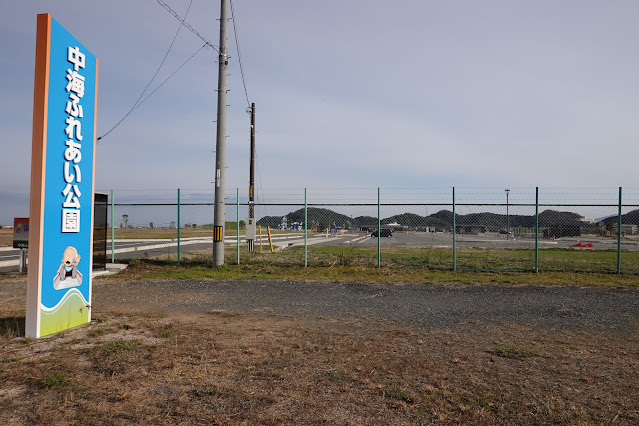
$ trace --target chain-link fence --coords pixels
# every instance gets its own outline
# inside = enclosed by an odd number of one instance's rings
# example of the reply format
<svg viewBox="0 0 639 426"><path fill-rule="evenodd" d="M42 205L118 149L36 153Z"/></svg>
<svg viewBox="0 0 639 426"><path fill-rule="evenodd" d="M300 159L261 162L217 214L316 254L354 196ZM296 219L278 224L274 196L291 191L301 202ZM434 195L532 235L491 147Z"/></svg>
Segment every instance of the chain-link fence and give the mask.
<svg viewBox="0 0 639 426"><path fill-rule="evenodd" d="M326 190L297 190L261 193L254 205L256 229L252 252L247 249L246 228L249 212L248 197L240 195L239 190L226 195L225 261L230 264L267 262L273 264L327 267L338 265L409 267L447 270L502 271L551 271L617 273L639 274L639 189L556 189L514 188L504 190L478 188L394 189L341 189ZM180 262L211 262L213 241L213 192L188 190L154 191L110 191L108 256L113 261L140 257Z"/></svg>

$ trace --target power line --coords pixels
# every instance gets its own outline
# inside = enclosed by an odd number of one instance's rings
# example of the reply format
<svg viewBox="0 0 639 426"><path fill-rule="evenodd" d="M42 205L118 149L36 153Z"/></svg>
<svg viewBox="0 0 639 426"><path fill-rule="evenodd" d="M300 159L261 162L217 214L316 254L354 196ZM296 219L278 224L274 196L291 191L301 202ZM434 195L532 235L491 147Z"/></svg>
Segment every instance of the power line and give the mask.
<svg viewBox="0 0 639 426"><path fill-rule="evenodd" d="M165 83L168 79L167 79L159 86L148 96L141 102L140 101L150 86L157 76L165 62L177 38L181 29L184 24L184 19L181 19L181 23L177 30L169 47L161 63L157 69L154 75L139 96L129 111L113 126L103 135L97 139L98 141L104 138L114 130L138 107L150 96L160 87ZM185 19L188 14L190 10L192 4L192 0L191 0L185 15ZM175 74L174 72L169 78ZM162 0L158 0L159 3ZM178 70L184 65L183 64Z"/></svg>
<svg viewBox="0 0 639 426"><path fill-rule="evenodd" d="M133 110L148 88L152 83L158 74L160 70L165 62L171 50L183 25L183 20L181 25L179 26L173 39L161 63L151 80L147 85L134 105ZM192 4L192 0L191 0L188 7L185 17L187 16L190 10Z"/></svg>
<svg viewBox="0 0 639 426"><path fill-rule="evenodd" d="M162 82L138 104L135 108L136 109L141 105L160 88L182 68L192 59L203 49L210 46L204 45L203 45L192 55L179 67Z"/></svg>
<svg viewBox="0 0 639 426"><path fill-rule="evenodd" d="M155 0L172 15L181 22L183 26L198 37L208 46L214 50L219 53L219 50L211 43L206 39L196 30L189 24L185 21L186 17L182 18L174 11L162 0Z"/></svg>
<svg viewBox="0 0 639 426"><path fill-rule="evenodd" d="M237 26L237 20L235 16L234 9L233 0L229 0L231 12L235 42L238 55L238 61L245 95L248 107L246 112L251 112L251 103L249 99L247 88L246 81L242 59L241 49L240 49L238 33ZM259 190L255 188L253 189L254 191L255 198L259 200L259 195L260 189L263 194L262 182L260 170L258 157L256 148L254 152L255 157L255 161L257 168L259 186Z"/></svg>
<svg viewBox="0 0 639 426"><path fill-rule="evenodd" d="M143 99L133 107L129 113L124 117L112 128L106 133L102 136L97 139L99 141L110 133L132 112L143 104L147 100L158 90L170 79L179 71L191 60L203 49L211 46L203 45L181 65L163 81L150 93Z"/></svg>
<svg viewBox="0 0 639 426"><path fill-rule="evenodd" d="M256 191L256 198L259 206L259 201L265 199L264 191L262 183L261 172L260 166L259 159L257 155L257 147L256 149L255 155L256 161L256 166L258 175L259 187L259 191ZM267 211L266 207L262 205L262 209L264 213L265 216L267 212ZM260 191L262 195L261 199L259 195Z"/></svg>
<svg viewBox="0 0 639 426"><path fill-rule="evenodd" d="M242 57L240 49L238 36L237 33L237 29L236 20L234 12L233 2L234 1L230 0L231 11L231 15L233 24L234 36L237 50L238 54L238 59L240 70L243 85L247 103L250 109L251 104L249 100L244 72L243 67Z"/></svg>

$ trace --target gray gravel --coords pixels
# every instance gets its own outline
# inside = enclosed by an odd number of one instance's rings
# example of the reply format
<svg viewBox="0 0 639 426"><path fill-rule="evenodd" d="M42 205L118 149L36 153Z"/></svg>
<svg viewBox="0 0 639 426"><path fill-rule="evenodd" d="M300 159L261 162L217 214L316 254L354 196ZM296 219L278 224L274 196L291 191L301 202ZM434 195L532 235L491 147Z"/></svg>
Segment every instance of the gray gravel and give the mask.
<svg viewBox="0 0 639 426"><path fill-rule="evenodd" d="M459 328L468 325L503 325L508 323L547 328L600 330L618 333L635 333L639 331L639 290L620 288L515 286L495 285L468 286L456 285L412 285L345 283L317 283L269 281L163 281L120 283L105 282L94 285L94 308L125 309L178 313L204 313L222 311L246 314L266 313L289 318L336 321L342 319L357 319L372 326L385 324L422 329L431 328Z"/></svg>

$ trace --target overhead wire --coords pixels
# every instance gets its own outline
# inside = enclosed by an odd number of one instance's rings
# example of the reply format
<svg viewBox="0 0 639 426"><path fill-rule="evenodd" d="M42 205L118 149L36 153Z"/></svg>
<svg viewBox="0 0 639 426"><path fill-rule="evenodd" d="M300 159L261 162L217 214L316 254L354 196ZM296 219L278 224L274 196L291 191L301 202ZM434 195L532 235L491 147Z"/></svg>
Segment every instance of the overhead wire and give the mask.
<svg viewBox="0 0 639 426"><path fill-rule="evenodd" d="M203 45L183 63L182 64L150 93L136 106L136 108L143 104L143 103L159 89L171 78L179 71L191 60L202 50L207 47L210 47L205 44L206 45Z"/></svg>
<svg viewBox="0 0 639 426"><path fill-rule="evenodd" d="M196 30L189 24L185 21L186 17L182 18L172 9L171 9L169 5L162 0L155 0L172 15L182 23L182 25L195 35L201 39L205 44L214 50L219 53L219 50L210 42L206 39Z"/></svg>
<svg viewBox="0 0 639 426"><path fill-rule="evenodd" d="M161 63L158 67L154 75L139 96L129 111L114 125L104 134L97 138L97 142L101 140L113 131L134 111L141 105L164 84L178 71L198 53L203 49L201 48L176 70L145 98L141 100L146 92L157 76L169 55L182 27L186 24L185 20L190 10L193 0L191 0L188 7L184 18L178 17L180 24L164 57ZM162 5L161 0L156 1Z"/></svg>
<svg viewBox="0 0 639 426"><path fill-rule="evenodd" d="M131 108L122 118L103 135L97 139L99 141L108 135L113 131L139 107L201 51L208 46L219 53L219 49L215 47L212 43L205 38L194 28L185 21L192 5L192 0L190 2L184 17L182 17L171 8L167 3L162 0L156 0L158 4L179 21L180 25L161 63L153 76ZM159 73L173 47L179 33L182 27L187 29L203 41L204 45L202 46L171 74L151 92L145 97L143 97ZM244 68L238 34L237 23L234 10L233 0L229 0L231 8L231 15L233 26L234 36L243 88L247 104L250 112L251 104L249 99ZM263 197L263 189L260 168L256 153L256 162L260 184L259 185Z"/></svg>
<svg viewBox="0 0 639 426"><path fill-rule="evenodd" d="M261 190L262 195L261 199L263 200L265 199L264 195L264 191L262 183L260 164L257 155L257 149L255 154L256 158L256 165L258 176L259 183L258 185L259 189L256 193L256 197L258 201L258 203L260 199L259 194ZM266 206L262 206L262 210L264 215L267 215L267 208ZM256 205L260 206L260 204L259 203Z"/></svg>
<svg viewBox="0 0 639 426"><path fill-rule="evenodd" d="M238 60L242 82L245 96L248 108L247 111L251 112L251 104L247 89L246 79L244 69L242 58L241 48L240 48L237 25L237 19L234 10L233 0L229 0L230 4L235 43L238 55ZM260 192L261 190L263 200L264 196L258 156L256 148L255 153L255 159L258 176L259 185L255 195L259 207ZM264 208L266 214L266 209Z"/></svg>
<svg viewBox="0 0 639 426"><path fill-rule="evenodd" d="M124 117L112 128L102 136L97 139L99 141L110 133L132 112L143 104L147 100L158 90L166 83L189 62L197 55L200 51L209 46L203 45L184 62L164 80L150 93L132 108L132 110Z"/></svg>
<svg viewBox="0 0 639 426"><path fill-rule="evenodd" d="M237 26L236 21L233 4L233 0L230 0L231 12L234 34L236 49L238 53L238 59L242 81L246 98L249 109L251 105L247 90L245 75L244 72L241 52L239 42L237 31Z"/></svg>

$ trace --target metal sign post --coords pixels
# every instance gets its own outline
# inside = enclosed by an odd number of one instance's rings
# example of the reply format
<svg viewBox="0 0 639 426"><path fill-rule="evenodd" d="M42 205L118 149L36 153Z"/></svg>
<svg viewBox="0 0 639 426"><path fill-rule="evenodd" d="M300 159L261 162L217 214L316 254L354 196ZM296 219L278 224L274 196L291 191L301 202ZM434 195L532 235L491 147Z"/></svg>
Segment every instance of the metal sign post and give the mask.
<svg viewBox="0 0 639 426"><path fill-rule="evenodd" d="M21 247L20 252L19 269L18 273L23 273L26 269L27 250Z"/></svg>

